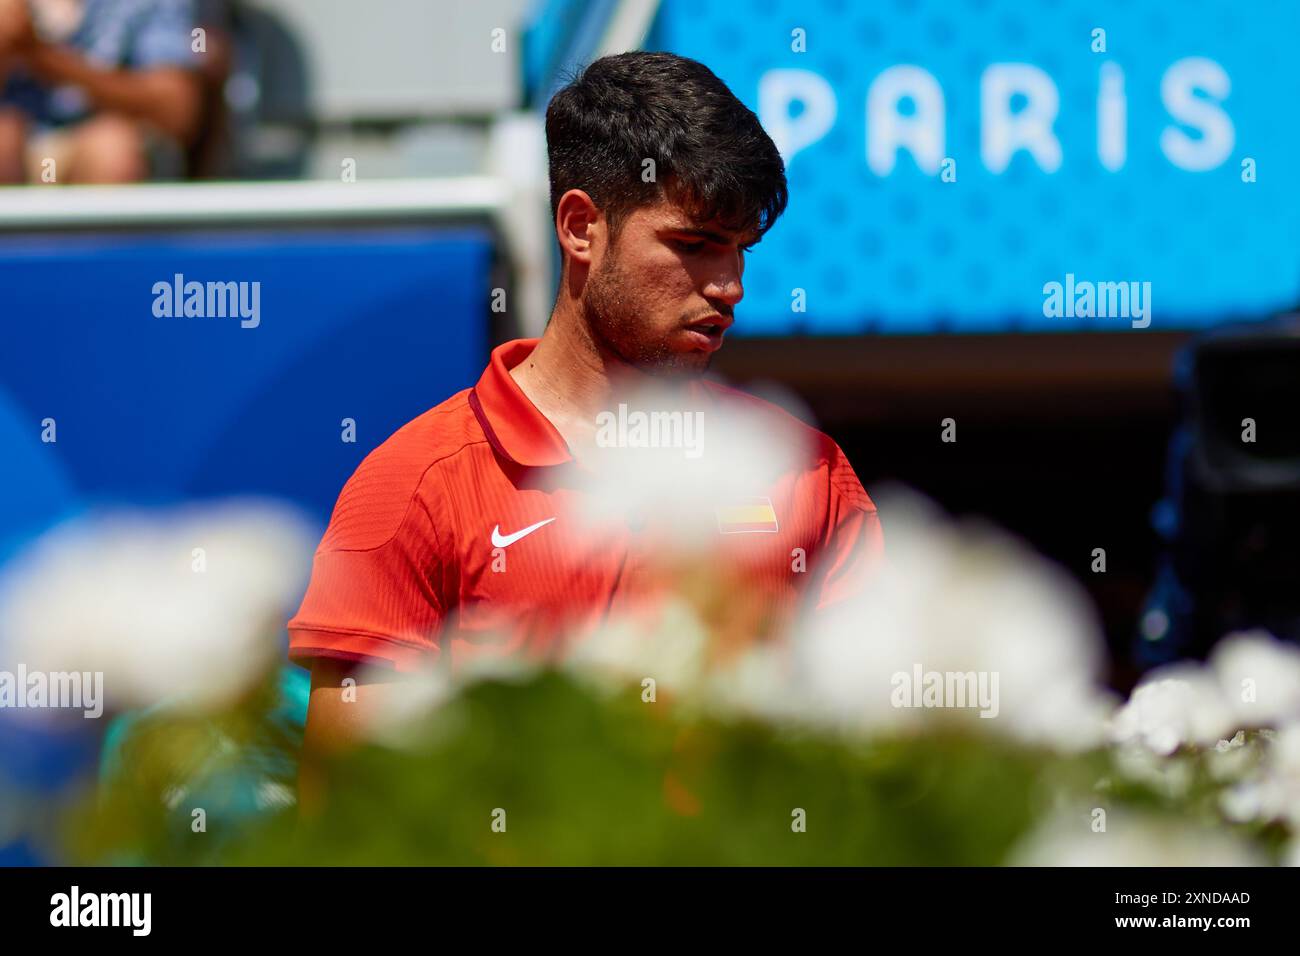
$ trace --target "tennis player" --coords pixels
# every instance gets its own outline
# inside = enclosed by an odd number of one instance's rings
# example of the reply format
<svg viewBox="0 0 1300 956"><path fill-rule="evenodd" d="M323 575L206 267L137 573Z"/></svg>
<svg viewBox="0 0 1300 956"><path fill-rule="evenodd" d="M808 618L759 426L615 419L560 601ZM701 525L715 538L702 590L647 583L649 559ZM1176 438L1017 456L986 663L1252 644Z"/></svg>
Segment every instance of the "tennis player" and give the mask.
<svg viewBox="0 0 1300 956"><path fill-rule="evenodd" d="M742 501L724 502L714 511L721 564L744 577L743 602L748 619L764 623L841 600L883 551L876 510L837 443L775 406L702 377L736 317L746 256L786 207L787 191L782 158L756 118L705 65L672 54L636 52L600 58L551 100L546 116L551 202L564 265L556 304L541 339L509 341L496 348L476 385L449 398L401 428L364 460L343 489L318 551L305 601L290 623L290 658L312 669L307 750L348 740L387 676L480 653L546 654L653 592L655 516L642 514L598 532L570 517L584 509L577 475L597 442L598 420L638 384L650 379L709 401L739 402L769 422L772 441L799 440L799 464ZM354 693L339 693L343 681L372 663Z"/></svg>

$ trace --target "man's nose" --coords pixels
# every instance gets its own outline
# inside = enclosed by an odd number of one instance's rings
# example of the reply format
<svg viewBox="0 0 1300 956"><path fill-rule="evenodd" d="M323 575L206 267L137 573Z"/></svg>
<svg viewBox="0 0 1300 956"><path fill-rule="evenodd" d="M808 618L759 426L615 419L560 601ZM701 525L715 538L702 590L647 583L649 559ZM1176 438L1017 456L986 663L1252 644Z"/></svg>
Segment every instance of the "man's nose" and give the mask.
<svg viewBox="0 0 1300 956"><path fill-rule="evenodd" d="M719 271L714 275L704 293L708 298L721 301L732 307L742 300L744 293L742 279L742 268L738 254L728 262L721 265Z"/></svg>

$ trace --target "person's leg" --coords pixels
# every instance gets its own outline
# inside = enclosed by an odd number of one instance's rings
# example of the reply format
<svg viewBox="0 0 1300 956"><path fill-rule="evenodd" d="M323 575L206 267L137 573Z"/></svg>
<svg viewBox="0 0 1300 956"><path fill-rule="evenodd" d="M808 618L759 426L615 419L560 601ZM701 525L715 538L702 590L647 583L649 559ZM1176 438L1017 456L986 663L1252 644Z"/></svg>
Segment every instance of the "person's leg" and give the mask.
<svg viewBox="0 0 1300 956"><path fill-rule="evenodd" d="M27 136L27 124L25 116L17 109L10 107L0 107L0 183L7 184L22 183L26 181L25 161L25 152Z"/></svg>
<svg viewBox="0 0 1300 956"><path fill-rule="evenodd" d="M148 178L149 169L144 131L137 121L115 114L101 114L67 129L70 140L70 167L67 181L78 183L125 183L142 181Z"/></svg>

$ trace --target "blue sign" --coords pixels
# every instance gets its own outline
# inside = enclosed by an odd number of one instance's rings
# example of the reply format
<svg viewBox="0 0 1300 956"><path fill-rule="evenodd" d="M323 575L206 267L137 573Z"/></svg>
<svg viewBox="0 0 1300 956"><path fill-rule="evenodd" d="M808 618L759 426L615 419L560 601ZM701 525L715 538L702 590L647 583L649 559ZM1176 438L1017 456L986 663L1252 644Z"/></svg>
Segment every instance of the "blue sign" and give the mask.
<svg viewBox="0 0 1300 956"><path fill-rule="evenodd" d="M487 358L491 236L469 228L172 235L27 236L0 241L0 288L4 288L4 346L0 353L0 541L21 536L88 501L161 501L207 495L270 494L295 503L324 523L344 482L362 458L402 424L475 381Z"/></svg>
<svg viewBox="0 0 1300 956"><path fill-rule="evenodd" d="M787 213L749 258L736 332L753 334L1188 328L1293 306L1300 298L1300 186L1294 173L1300 129L1294 119L1300 68L1292 47L1300 33L1300 4L1279 0L1249 6L1197 0L1168 3L999 0L855 2L848 0L754 0L741 16L729 0L664 0L648 45L698 59L709 66L756 112L787 160L791 199ZM1063 307L1058 297L1065 286L1096 291L1092 306ZM1144 291L1145 302L1119 301Z"/></svg>

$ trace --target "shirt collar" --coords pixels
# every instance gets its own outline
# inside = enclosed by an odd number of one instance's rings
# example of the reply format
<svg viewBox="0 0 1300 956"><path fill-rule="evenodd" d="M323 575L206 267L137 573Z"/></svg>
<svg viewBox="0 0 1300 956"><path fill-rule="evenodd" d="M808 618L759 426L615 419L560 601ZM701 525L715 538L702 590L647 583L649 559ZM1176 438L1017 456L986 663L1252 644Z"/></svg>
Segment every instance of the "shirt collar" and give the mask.
<svg viewBox="0 0 1300 956"><path fill-rule="evenodd" d="M510 370L525 360L540 340L534 338L511 340L493 349L489 362L470 395L470 404L488 439L496 451L520 465L531 467L563 464L573 460L569 448L560 433L523 392L510 374Z"/></svg>
<svg viewBox="0 0 1300 956"><path fill-rule="evenodd" d="M562 435L525 394L510 374L510 370L525 360L540 339L512 339L493 349L487 366L470 394L469 402L489 441L497 452L519 465L530 467L558 465L575 461ZM706 403L714 397L705 381L692 381L687 386L689 395L697 402Z"/></svg>

